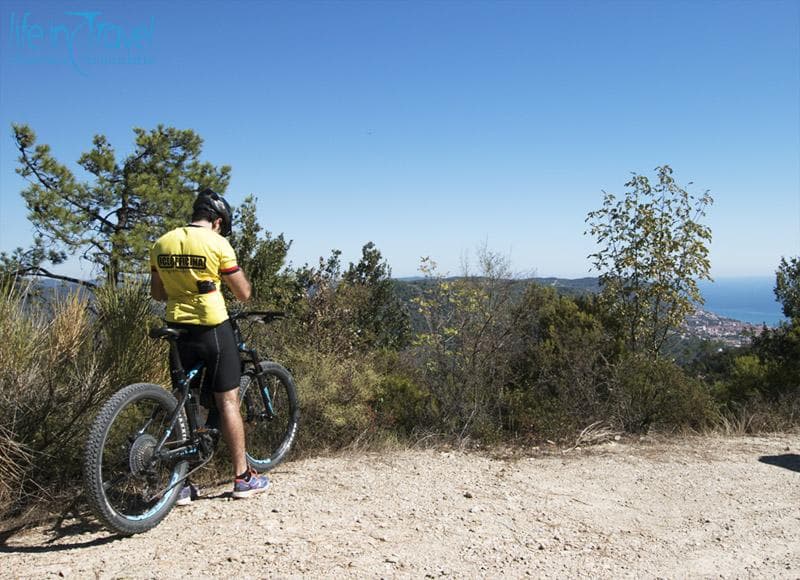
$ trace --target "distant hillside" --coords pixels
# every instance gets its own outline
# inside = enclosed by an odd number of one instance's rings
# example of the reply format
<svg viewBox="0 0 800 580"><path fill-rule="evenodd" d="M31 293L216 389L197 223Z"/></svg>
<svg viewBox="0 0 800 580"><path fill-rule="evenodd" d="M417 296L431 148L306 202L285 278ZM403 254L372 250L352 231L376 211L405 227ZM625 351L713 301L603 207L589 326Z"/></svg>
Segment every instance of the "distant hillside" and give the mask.
<svg viewBox="0 0 800 580"><path fill-rule="evenodd" d="M542 278L531 278L526 281L546 286L556 287L559 291L570 294L578 294L588 292L597 292L600 290L599 279L596 277L586 277L574 279L570 279L551 277L546 277Z"/></svg>
<svg viewBox="0 0 800 580"><path fill-rule="evenodd" d="M91 290L85 286L72 282L42 277L21 278L17 283L19 288L26 291L40 295L45 298L49 299L55 296L63 296L71 294L75 292L86 292L91 294Z"/></svg>
<svg viewBox="0 0 800 580"><path fill-rule="evenodd" d="M598 278L592 277L573 279L550 277L532 278L512 280L512 293L520 297L529 284L537 284L556 288L559 292L573 296L591 292L598 292L600 288ZM418 294L420 289L432 283L429 278L417 277L395 279L398 295L405 300ZM449 277L444 280L456 280L461 277Z"/></svg>
<svg viewBox="0 0 800 580"><path fill-rule="evenodd" d="M574 279L551 277L534 277L518 280L522 284L535 283L546 286L552 286L566 291L595 292L599 291L599 279L596 277L586 277ZM395 279L395 282L415 284L423 282L429 279L423 277L404 277ZM447 280L454 280L461 277L448 277Z"/></svg>

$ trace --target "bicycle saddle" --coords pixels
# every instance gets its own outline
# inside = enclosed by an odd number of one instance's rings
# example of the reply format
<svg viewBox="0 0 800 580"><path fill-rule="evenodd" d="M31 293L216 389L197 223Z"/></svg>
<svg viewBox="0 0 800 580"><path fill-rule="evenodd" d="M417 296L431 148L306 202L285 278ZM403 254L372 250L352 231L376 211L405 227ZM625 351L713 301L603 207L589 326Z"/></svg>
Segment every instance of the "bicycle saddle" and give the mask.
<svg viewBox="0 0 800 580"><path fill-rule="evenodd" d="M178 338L187 331L184 329L165 327L161 327L159 328L151 328L149 332L150 337L155 339L162 338L160 339L174 340L178 339Z"/></svg>

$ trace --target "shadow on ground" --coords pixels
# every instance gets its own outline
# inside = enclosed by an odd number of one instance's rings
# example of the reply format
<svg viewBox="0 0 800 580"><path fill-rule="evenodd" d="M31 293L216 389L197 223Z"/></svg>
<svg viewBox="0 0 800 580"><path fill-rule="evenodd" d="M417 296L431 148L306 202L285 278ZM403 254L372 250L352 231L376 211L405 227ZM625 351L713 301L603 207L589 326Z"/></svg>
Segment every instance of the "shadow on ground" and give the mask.
<svg viewBox="0 0 800 580"><path fill-rule="evenodd" d="M763 456L759 457L759 461L766 464L784 468L796 472L800 472L800 455L790 453L788 454L770 456Z"/></svg>
<svg viewBox="0 0 800 580"><path fill-rule="evenodd" d="M98 538L96 534L103 532L104 528L86 512L73 509L59 517L56 521L35 529L39 532L36 543L16 538L24 536L28 539L31 526L23 524L4 531L0 533L0 553L45 553L84 548L107 544L123 537L115 535L104 535ZM80 538L87 535L92 535L87 538Z"/></svg>
<svg viewBox="0 0 800 580"><path fill-rule="evenodd" d="M126 538L124 536L111 533L95 519L85 505L76 501L55 520L30 522L15 526L5 530L0 530L0 553L48 553L103 545ZM227 491L214 494L204 494L193 501L199 502L232 498L232 492ZM32 530L37 530L35 542L30 540Z"/></svg>

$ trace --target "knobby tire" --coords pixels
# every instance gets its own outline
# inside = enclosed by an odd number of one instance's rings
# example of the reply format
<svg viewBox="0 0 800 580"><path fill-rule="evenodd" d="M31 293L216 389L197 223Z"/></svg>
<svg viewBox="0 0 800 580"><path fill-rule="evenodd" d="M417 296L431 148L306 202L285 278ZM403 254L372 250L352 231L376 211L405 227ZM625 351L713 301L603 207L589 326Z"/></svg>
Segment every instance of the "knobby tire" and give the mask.
<svg viewBox="0 0 800 580"><path fill-rule="evenodd" d="M155 527L173 508L181 488L180 482L186 475L188 464L185 460L168 464L154 459L155 441L159 441L166 431L168 419L177 405L176 397L158 385L146 383L136 383L123 388L107 401L92 424L84 453L84 479L88 504L99 520L121 535L137 534ZM182 415L167 443L179 444L187 439L187 425ZM159 497L158 493L171 486L168 492Z"/></svg>
<svg viewBox="0 0 800 580"><path fill-rule="evenodd" d="M296 387L293 378L287 369L276 363L269 361L260 361L264 385L268 390L273 409L271 414L266 409L265 397L259 390L259 384L252 366L243 373L240 385L240 400L245 432L246 454L249 466L260 472L270 471L285 459L296 437L299 419L299 410Z"/></svg>

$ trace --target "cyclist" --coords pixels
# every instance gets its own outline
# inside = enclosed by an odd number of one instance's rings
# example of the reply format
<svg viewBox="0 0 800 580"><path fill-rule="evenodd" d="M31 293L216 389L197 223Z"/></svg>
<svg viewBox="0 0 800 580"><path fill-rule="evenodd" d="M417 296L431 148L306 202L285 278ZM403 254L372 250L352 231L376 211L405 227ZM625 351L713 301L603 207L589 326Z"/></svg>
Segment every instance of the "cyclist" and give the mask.
<svg viewBox="0 0 800 580"><path fill-rule="evenodd" d="M177 343L182 366L188 369L201 362L206 366L200 398L204 405L211 408L208 424L219 418L222 435L229 448L234 469L233 498L246 498L269 488L269 479L248 468L245 453L244 427L240 412L238 395L241 373L239 353L220 286L223 281L238 300L247 301L251 295L251 285L237 263L235 252L226 238L231 232L232 212L227 201L211 189L203 189L195 200L190 224L169 231L156 241L150 252L151 278L151 294L154 299L167 302L166 317L168 325L186 330ZM176 503L183 505L189 504L198 491L187 481Z"/></svg>

